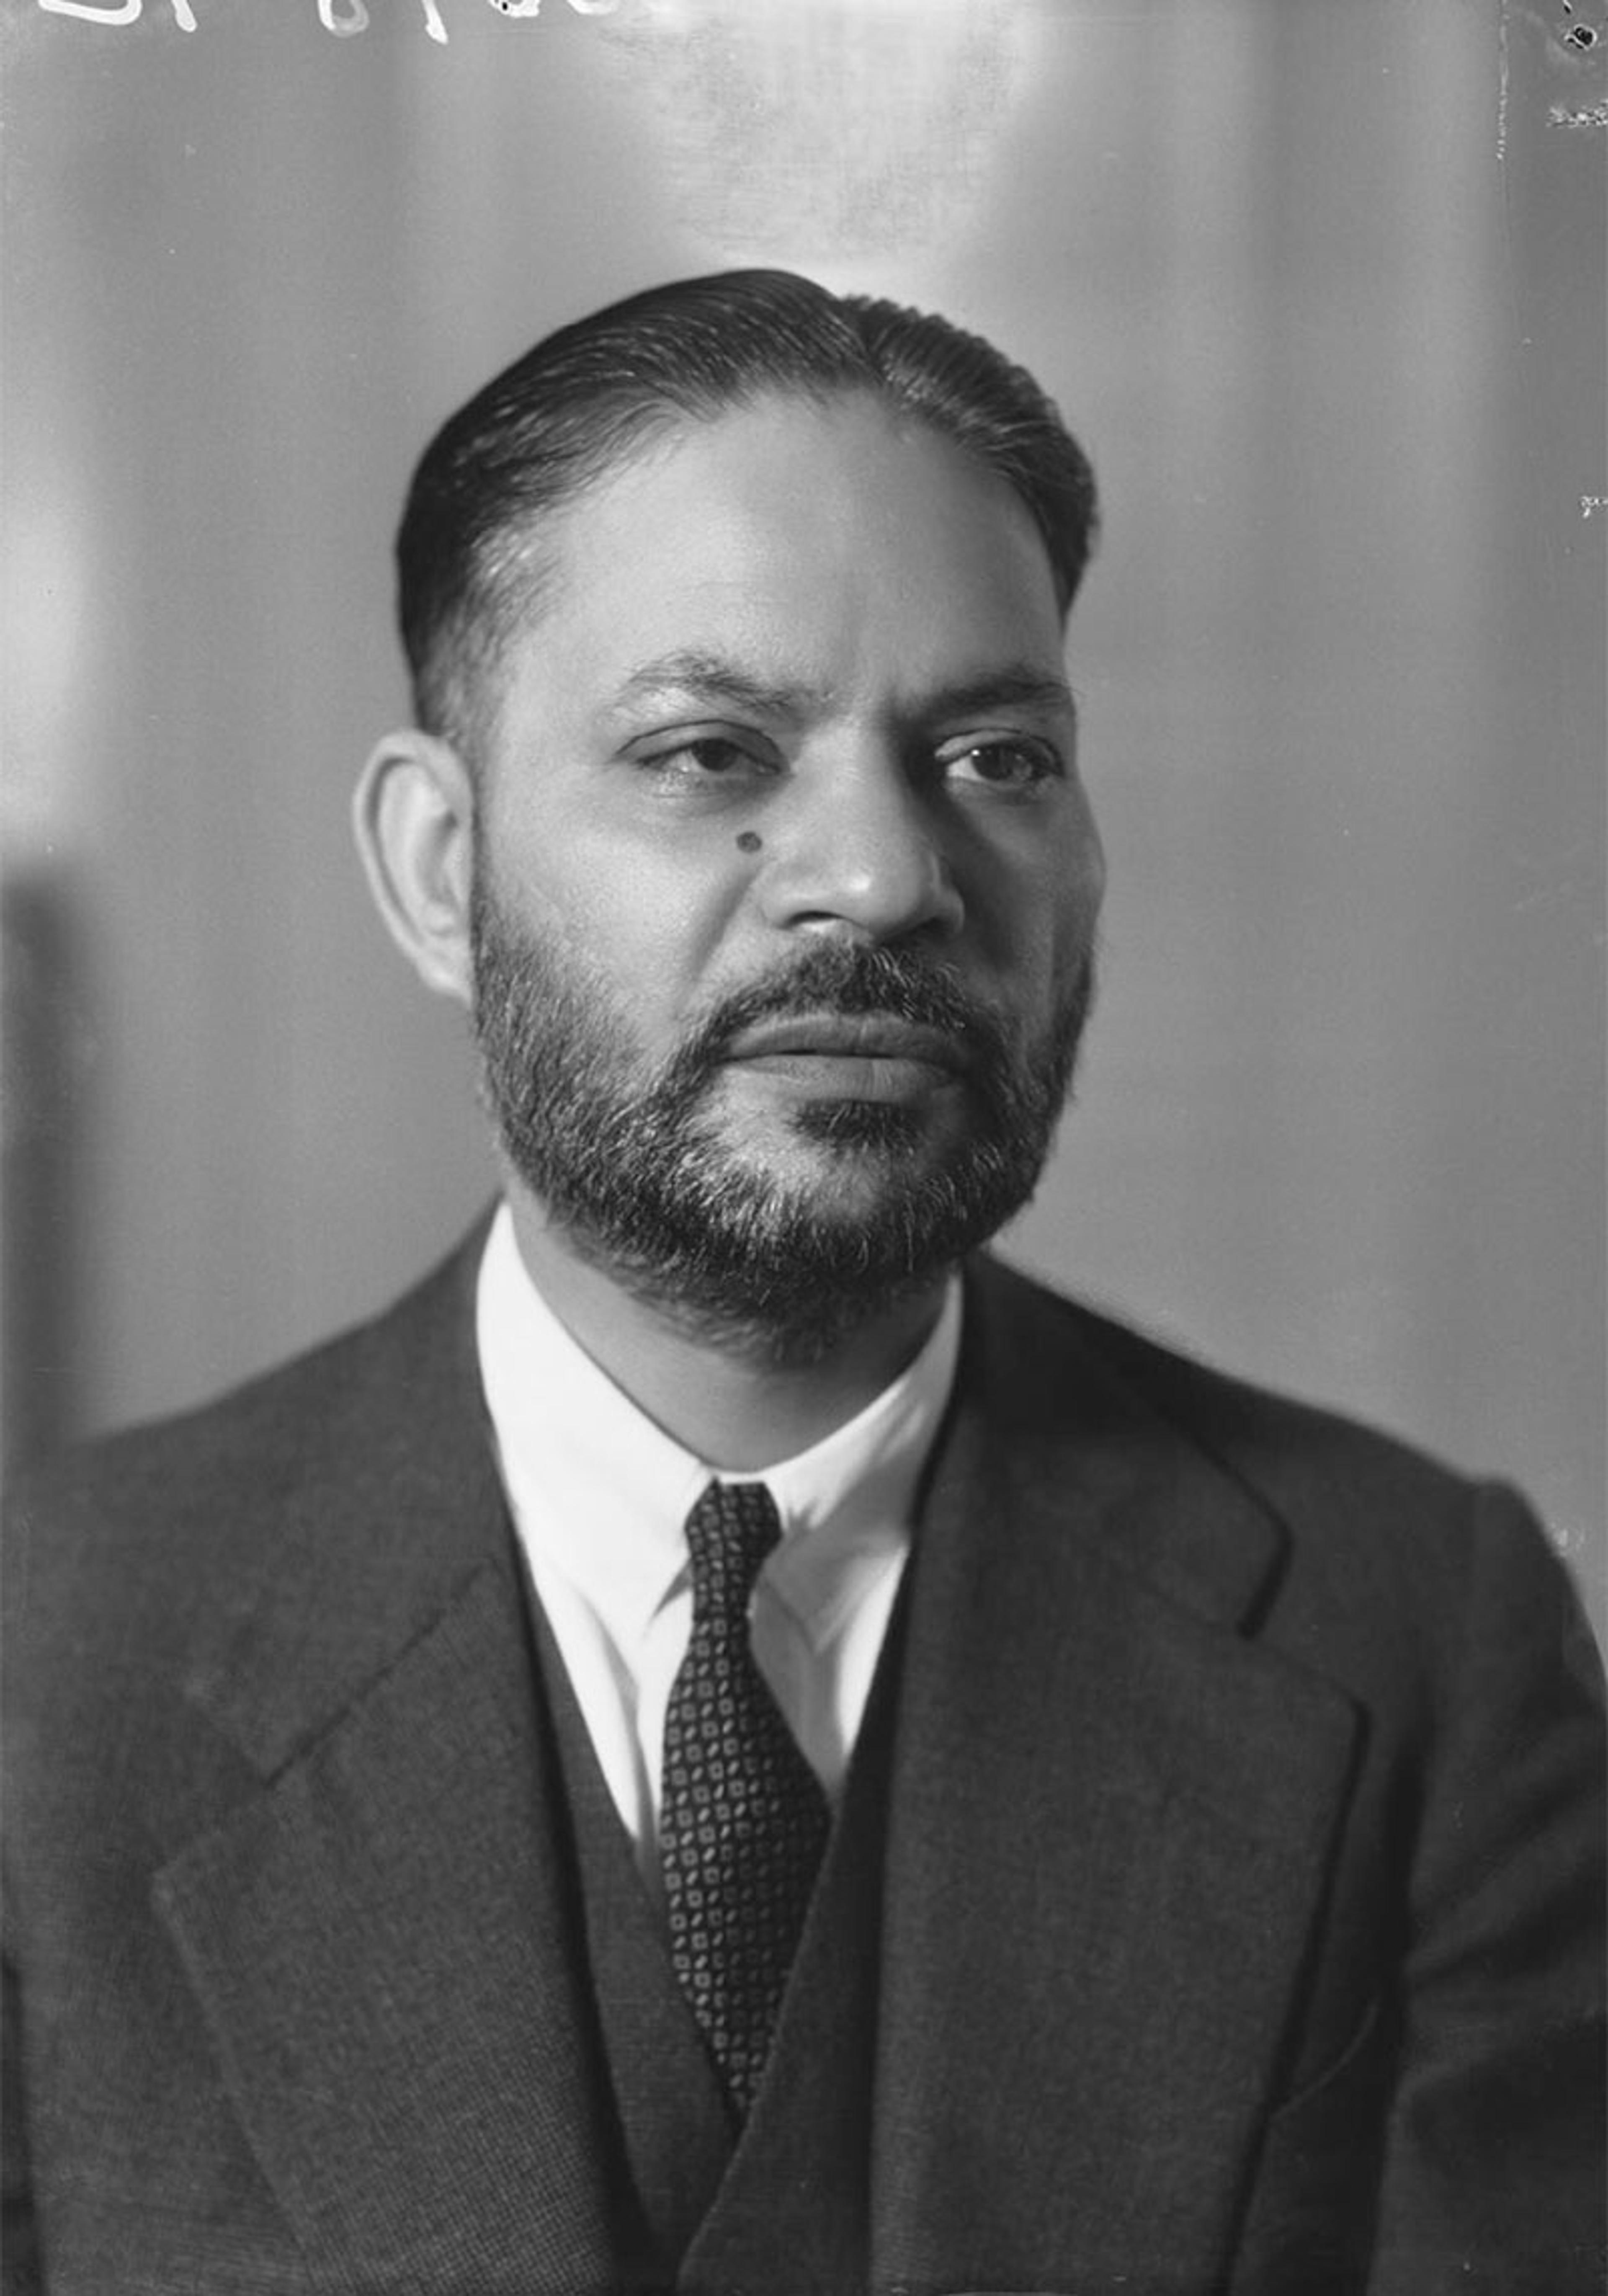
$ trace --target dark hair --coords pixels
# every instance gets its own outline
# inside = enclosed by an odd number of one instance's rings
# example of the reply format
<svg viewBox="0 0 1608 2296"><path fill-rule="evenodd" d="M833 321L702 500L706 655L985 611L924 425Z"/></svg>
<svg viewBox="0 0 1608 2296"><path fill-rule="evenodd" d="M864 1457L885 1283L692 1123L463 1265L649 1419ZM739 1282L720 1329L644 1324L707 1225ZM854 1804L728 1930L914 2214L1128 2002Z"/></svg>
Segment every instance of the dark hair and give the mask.
<svg viewBox="0 0 1608 2296"><path fill-rule="evenodd" d="M529 606L540 576L529 547L542 516L567 502L654 431L678 419L708 419L770 391L818 398L862 390L954 441L1005 478L1030 512L1044 538L1062 614L1070 609L1092 545L1097 520L1094 472L1035 381L984 340L940 318L863 296L837 297L801 275L747 269L658 286L577 321L536 344L446 422L418 463L398 538L398 612L419 725L472 749L486 689L507 637Z"/></svg>

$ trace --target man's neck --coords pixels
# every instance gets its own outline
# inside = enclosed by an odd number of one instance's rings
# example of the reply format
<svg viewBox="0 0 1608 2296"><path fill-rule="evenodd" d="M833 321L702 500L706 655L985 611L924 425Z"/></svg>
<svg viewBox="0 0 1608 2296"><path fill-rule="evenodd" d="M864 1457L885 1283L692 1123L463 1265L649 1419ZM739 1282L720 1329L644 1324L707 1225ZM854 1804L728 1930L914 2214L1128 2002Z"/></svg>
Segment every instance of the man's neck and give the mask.
<svg viewBox="0 0 1608 2296"><path fill-rule="evenodd" d="M515 1236L525 1268L548 1307L580 1345L636 1404L677 1441L719 1470L757 1472L809 1447L853 1418L912 1362L938 1320L946 1288L942 1279L856 1326L823 1358L796 1365L774 1361L758 1346L730 1343L682 1328L672 1315L622 1287L606 1270L578 1257L527 1193L516 1188L509 1192Z"/></svg>

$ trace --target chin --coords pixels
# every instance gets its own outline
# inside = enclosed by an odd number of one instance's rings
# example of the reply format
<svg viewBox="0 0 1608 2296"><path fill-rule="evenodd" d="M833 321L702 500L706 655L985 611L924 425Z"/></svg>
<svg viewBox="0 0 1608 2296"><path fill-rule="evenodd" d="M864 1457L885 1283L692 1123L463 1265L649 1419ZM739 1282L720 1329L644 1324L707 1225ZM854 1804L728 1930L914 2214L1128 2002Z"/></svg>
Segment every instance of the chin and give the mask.
<svg viewBox="0 0 1608 2296"><path fill-rule="evenodd" d="M761 1147L751 1141L731 1154L732 1168L830 1226L879 1217L908 1199L914 1191L942 1178L956 1162L957 1142L932 1137L931 1128L908 1122L907 1111L879 1104L835 1102L800 1113L783 1139Z"/></svg>
<svg viewBox="0 0 1608 2296"><path fill-rule="evenodd" d="M728 1136L728 1152L781 1184L806 1182L825 1171L847 1178L858 1173L910 1177L937 1170L967 1151L971 1128L952 1111L886 1101L833 1098L800 1103L773 1125L733 1127Z"/></svg>

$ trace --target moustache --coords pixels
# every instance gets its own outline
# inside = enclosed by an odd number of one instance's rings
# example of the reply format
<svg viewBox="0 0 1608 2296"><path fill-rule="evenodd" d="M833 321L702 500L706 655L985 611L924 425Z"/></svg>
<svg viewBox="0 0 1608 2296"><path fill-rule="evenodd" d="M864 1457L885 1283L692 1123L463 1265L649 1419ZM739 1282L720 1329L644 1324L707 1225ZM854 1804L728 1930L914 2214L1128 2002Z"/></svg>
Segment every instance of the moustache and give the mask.
<svg viewBox="0 0 1608 2296"><path fill-rule="evenodd" d="M673 1085L683 1089L695 1088L717 1070L740 1036L761 1022L784 1018L825 1016L864 1019L871 1016L940 1031L964 1047L975 1080L984 1086L1010 1070L1013 1037L992 1009L964 988L949 968L897 949L825 941L720 1001L679 1048L673 1063Z"/></svg>

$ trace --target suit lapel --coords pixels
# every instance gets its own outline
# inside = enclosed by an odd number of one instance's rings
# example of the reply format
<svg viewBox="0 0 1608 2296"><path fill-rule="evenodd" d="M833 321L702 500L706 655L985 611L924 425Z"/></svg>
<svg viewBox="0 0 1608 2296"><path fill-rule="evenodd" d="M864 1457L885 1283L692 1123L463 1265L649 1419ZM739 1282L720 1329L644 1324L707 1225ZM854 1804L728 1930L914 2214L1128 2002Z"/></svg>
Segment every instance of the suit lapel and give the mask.
<svg viewBox="0 0 1608 2296"><path fill-rule="evenodd" d="M875 2111L873 2285L1001 2285L1204 2282L1223 2258L1312 1926L1358 1732L1348 1700L1235 1631L1280 1564L1277 1521L1110 1374L1078 1337L1070 1312L1042 1305L997 1271L973 1289L962 1385L917 1540L890 1809Z"/></svg>
<svg viewBox="0 0 1608 2296"><path fill-rule="evenodd" d="M308 2257L332 2284L355 2288L600 2289L610 2284L608 2138L555 1750L536 1687L527 1617L479 1399L467 1307L473 1252L430 1302L377 1326L350 1395L273 1508L274 1562L261 1609L222 1622L196 1655L193 1694L263 1772L261 1790L166 1866L153 1892L208 2019L231 2098Z"/></svg>
<svg viewBox="0 0 1608 2296"><path fill-rule="evenodd" d="M1063 2284L1126 2273L1144 2286L1220 2265L1311 1931L1357 1732L1349 1702L1240 1631L1283 1557L1277 1520L1104 1368L1073 1315L991 1271L973 1284L961 1385L931 1477L909 1582L886 1825L882 1927L853 1941L873 1958L850 1989L876 2021L868 2223L873 2286ZM320 1410L287 1428L283 1483L264 1497L262 1577L196 1644L192 1695L258 1768L260 1788L159 1876L155 1898L207 2015L230 2095L316 2276L353 2289L608 2287L614 2150L553 1739L536 1694L527 1621L480 1401L469 1308L474 1244L454 1270L312 1375ZM747 2171L755 2194L822 2192L863 2156L863 2123L826 2087L810 2105L822 2176ZM812 1964L821 2000L833 1997L839 1941L824 1939ZM846 2081L865 2043L827 2018ZM842 2255L858 2252L860 2203L838 2211ZM774 2261L775 2221L756 2209L754 2256Z"/></svg>

